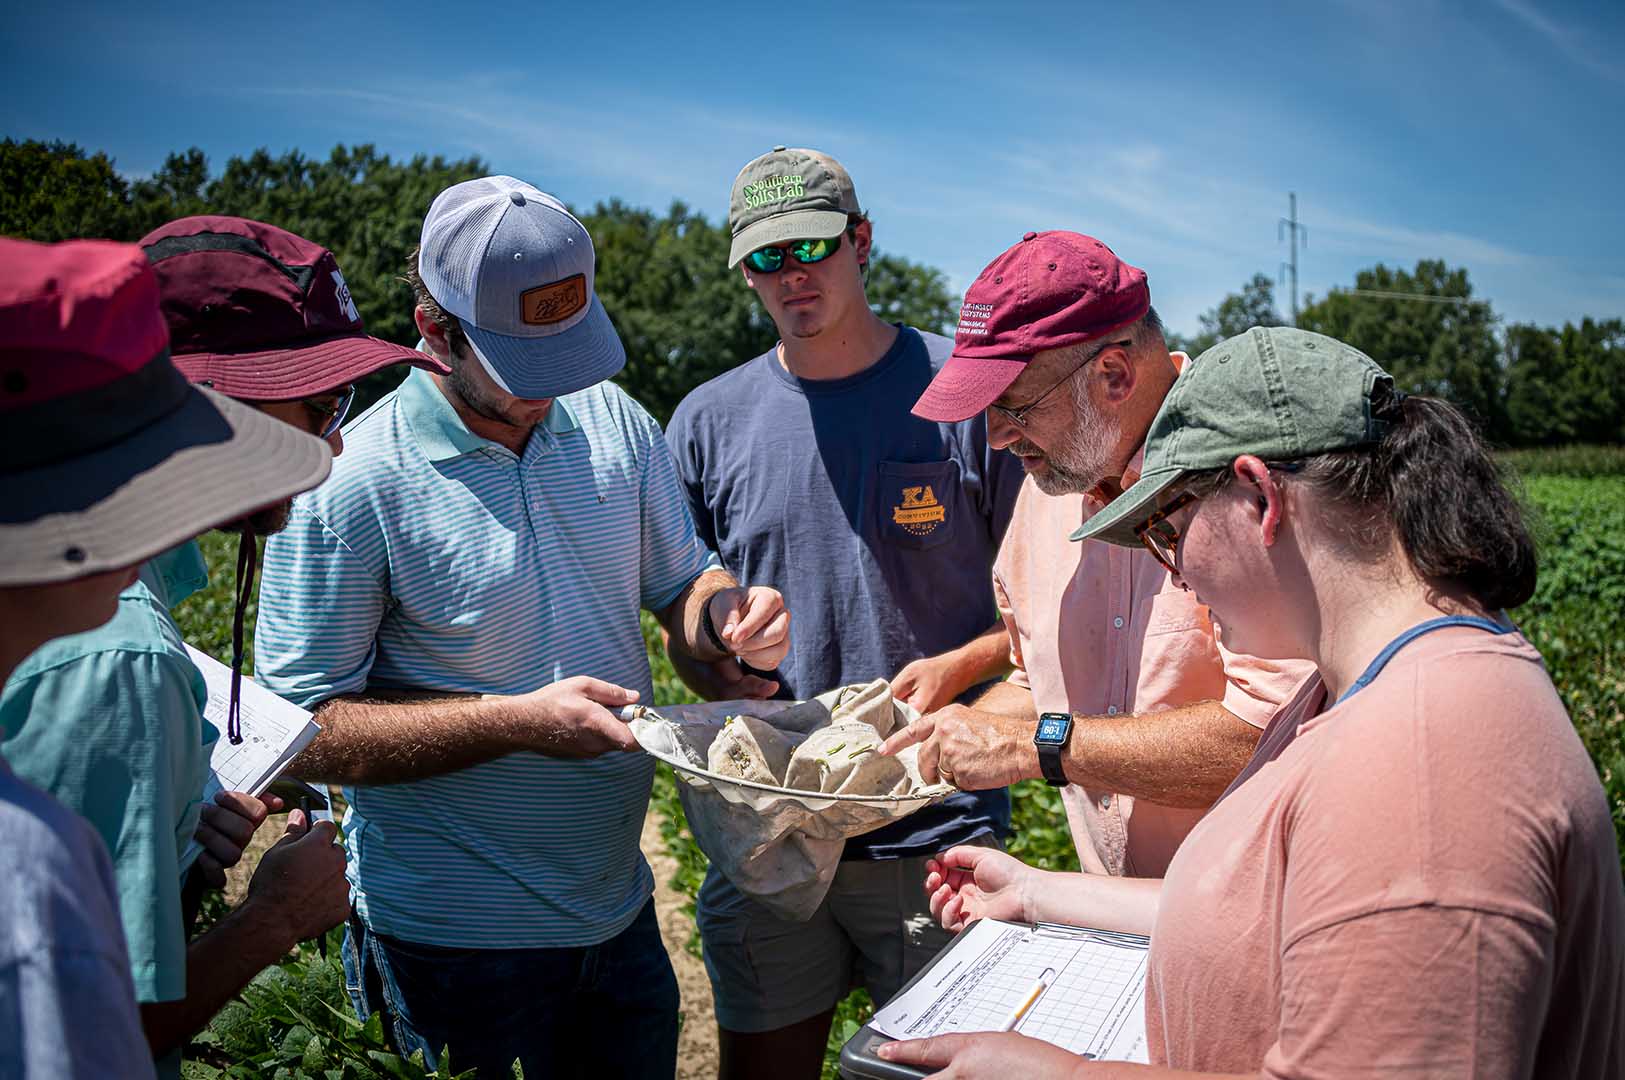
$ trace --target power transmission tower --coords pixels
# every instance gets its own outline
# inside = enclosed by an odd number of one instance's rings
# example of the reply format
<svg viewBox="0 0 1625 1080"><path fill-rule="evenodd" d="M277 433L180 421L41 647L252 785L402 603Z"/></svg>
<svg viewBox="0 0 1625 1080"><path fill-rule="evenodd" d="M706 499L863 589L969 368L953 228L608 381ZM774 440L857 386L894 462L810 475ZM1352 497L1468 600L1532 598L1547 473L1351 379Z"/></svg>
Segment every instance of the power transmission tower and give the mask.
<svg viewBox="0 0 1625 1080"><path fill-rule="evenodd" d="M1298 291L1298 249L1300 235L1303 241L1303 246L1307 248L1307 228L1298 222L1296 212L1296 195L1293 191L1289 196L1290 217L1278 219L1278 243L1281 239L1283 233L1290 237L1291 249L1290 263L1283 264L1283 270L1289 270L1291 283L1290 297L1292 325L1296 326L1299 318Z"/></svg>

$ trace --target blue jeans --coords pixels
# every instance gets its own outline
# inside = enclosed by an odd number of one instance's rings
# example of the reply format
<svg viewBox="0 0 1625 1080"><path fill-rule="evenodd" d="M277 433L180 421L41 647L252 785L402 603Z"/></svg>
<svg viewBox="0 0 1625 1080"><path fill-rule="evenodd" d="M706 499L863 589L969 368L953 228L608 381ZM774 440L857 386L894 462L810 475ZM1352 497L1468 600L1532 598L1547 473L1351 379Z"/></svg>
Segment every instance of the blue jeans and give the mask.
<svg viewBox="0 0 1625 1080"><path fill-rule="evenodd" d="M591 947L511 949L458 949L419 944L372 932L352 913L345 937L343 961L347 987L359 1019L380 1011L395 1049L407 1057L420 1048L432 1067L441 1048L449 1047L452 1067L460 1072L475 1067L480 1078L508 1078L516 1058L528 1080L583 1077L643 1077L669 1080L675 1074L679 1001L677 983L660 936L652 899L628 928L610 940Z"/></svg>

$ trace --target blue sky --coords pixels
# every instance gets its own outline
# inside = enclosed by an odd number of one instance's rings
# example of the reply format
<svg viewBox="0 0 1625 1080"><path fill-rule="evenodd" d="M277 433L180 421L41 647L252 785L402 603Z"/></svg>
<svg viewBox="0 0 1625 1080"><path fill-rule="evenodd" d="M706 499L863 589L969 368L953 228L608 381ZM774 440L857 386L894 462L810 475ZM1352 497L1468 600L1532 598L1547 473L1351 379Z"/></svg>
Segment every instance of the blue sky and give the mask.
<svg viewBox="0 0 1625 1080"><path fill-rule="evenodd" d="M1194 331L1198 314L1258 271L1274 277L1288 252L1276 233L1292 189L1309 236L1299 264L1303 292L1350 284L1357 269L1436 256L1470 269L1475 285L1508 320L1550 322L1625 314L1625 5L1507 0L1231 5L957 3L779 4L439 3L239 4L10 4L0 18L0 135L67 140L108 152L126 174L151 172L169 151L199 145L214 164L261 146L322 156L336 143L372 142L390 154L476 155L581 207L611 197L662 209L677 197L718 219L737 167L775 143L820 147L848 165L884 249L940 267L957 290L1027 229L1070 228L1096 235L1149 273L1155 302L1174 329Z"/></svg>

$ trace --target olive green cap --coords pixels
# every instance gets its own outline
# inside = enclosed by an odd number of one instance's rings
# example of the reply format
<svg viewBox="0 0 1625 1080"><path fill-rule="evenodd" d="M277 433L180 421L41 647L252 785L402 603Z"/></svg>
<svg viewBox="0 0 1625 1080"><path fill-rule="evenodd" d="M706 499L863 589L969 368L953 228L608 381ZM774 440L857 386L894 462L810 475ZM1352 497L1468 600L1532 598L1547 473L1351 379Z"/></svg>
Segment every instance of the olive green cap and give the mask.
<svg viewBox="0 0 1625 1080"><path fill-rule="evenodd" d="M1185 365L1148 430L1141 479L1070 535L1073 541L1097 538L1122 546L1139 547L1134 529L1152 515L1173 486L1188 474L1228 467L1239 455L1252 454L1267 460L1288 461L1380 441L1389 424L1374 414L1373 395L1386 402L1393 380L1370 357L1330 337L1294 328L1255 328L1217 344Z"/></svg>
<svg viewBox="0 0 1625 1080"><path fill-rule="evenodd" d="M835 159L817 151L779 146L748 163L735 178L730 199L729 222L732 239L728 265L730 270L754 249L797 239L826 239L838 236L847 228L848 215L861 212L850 175Z"/></svg>

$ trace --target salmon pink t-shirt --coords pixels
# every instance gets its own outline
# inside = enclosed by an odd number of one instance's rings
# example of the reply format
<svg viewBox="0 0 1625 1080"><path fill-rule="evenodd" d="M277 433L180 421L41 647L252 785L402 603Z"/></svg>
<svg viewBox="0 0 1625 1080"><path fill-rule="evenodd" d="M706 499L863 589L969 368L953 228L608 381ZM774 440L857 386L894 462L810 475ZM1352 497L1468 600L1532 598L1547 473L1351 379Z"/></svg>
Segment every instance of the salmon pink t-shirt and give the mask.
<svg viewBox="0 0 1625 1080"><path fill-rule="evenodd" d="M1148 962L1147 1018L1153 1061L1181 1069L1260 1073L1267 1077L1429 1076L1597 1078L1625 1076L1625 894L1606 795L1536 652L1520 635L1452 626L1420 637L1400 650L1370 685L1317 715L1325 695L1305 691L1271 721L1258 755L1275 754L1216 804L1190 834L1168 869ZM1283 725L1297 735L1282 749Z"/></svg>

